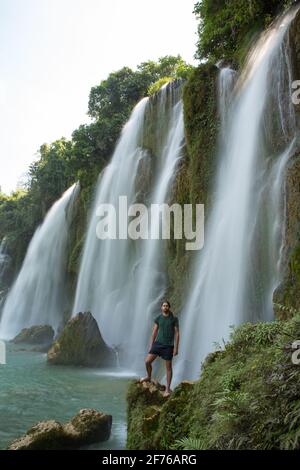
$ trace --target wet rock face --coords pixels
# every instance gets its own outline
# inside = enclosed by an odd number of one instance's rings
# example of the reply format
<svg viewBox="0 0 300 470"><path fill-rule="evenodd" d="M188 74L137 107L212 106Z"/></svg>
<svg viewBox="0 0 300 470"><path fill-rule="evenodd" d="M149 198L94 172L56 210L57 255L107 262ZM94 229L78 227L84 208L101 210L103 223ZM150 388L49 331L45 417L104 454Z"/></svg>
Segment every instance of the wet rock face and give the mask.
<svg viewBox="0 0 300 470"><path fill-rule="evenodd" d="M38 326L33 326L29 328L25 328L21 330L21 331L12 341L17 344L23 343L35 345L49 345L52 343L54 336L54 332L53 328L49 325L36 325Z"/></svg>
<svg viewBox="0 0 300 470"><path fill-rule="evenodd" d="M289 33L289 40L292 59L293 77L294 80L300 80L300 11L299 11L291 25ZM300 104L296 105L296 109L298 116L298 122L299 124Z"/></svg>
<svg viewBox="0 0 300 470"><path fill-rule="evenodd" d="M135 184L136 202L145 204L148 198L151 191L153 174L153 156L150 150L145 149L139 162Z"/></svg>
<svg viewBox="0 0 300 470"><path fill-rule="evenodd" d="M73 417L71 421L64 426L65 432L69 433L75 440L84 441L85 445L108 440L110 436L111 429L112 423L112 416L101 413L94 409L82 409L77 415Z"/></svg>
<svg viewBox="0 0 300 470"><path fill-rule="evenodd" d="M53 420L43 421L38 423L33 426L21 437L13 441L8 448L8 450L43 450L66 449L75 449L82 446L103 441L108 440L110 436L112 423L112 416L100 412L94 409L83 409L68 422L63 424Z"/></svg>
<svg viewBox="0 0 300 470"><path fill-rule="evenodd" d="M300 210L300 141L298 136L298 143L296 151L290 160L287 167L285 183L286 226L284 236L284 241L282 249L282 261L281 265L282 281L274 293L274 302L298 310L300 309ZM300 81L300 12L299 10L291 25L289 32L289 41L292 64L292 79L296 81ZM290 318L293 314L292 310L289 312L280 310L276 307L276 316L281 319ZM300 128L300 104L295 104L298 133Z"/></svg>
<svg viewBox="0 0 300 470"><path fill-rule="evenodd" d="M286 221L285 234L282 255L282 281L274 293L274 303L283 304L298 310L300 309L300 153L297 153L291 161L288 167L286 175L285 201L286 203ZM276 309L276 316L281 319L290 318L293 314Z"/></svg>
<svg viewBox="0 0 300 470"><path fill-rule="evenodd" d="M36 424L29 429L25 435L13 441L8 448L8 450L35 450L44 449L46 450L62 448L62 438L64 438L63 428L61 424L53 420L48 421L40 422ZM61 441L60 446L58 443L60 439Z"/></svg>
<svg viewBox="0 0 300 470"><path fill-rule="evenodd" d="M182 382L174 391L170 396L164 396L165 386L156 381L139 383L139 381L132 381L127 393L127 414L128 422L127 449L162 449L163 436L165 427L162 423L166 415L168 420L173 419L172 416L177 413L176 408L178 399L186 401L186 397L192 389L194 383L188 382Z"/></svg>
<svg viewBox="0 0 300 470"><path fill-rule="evenodd" d="M116 359L114 351L106 345L101 335L98 325L96 321L89 311L84 313L80 313L70 320L68 322L57 340L48 352L48 363L53 364L70 365L96 367L115 365Z"/></svg>

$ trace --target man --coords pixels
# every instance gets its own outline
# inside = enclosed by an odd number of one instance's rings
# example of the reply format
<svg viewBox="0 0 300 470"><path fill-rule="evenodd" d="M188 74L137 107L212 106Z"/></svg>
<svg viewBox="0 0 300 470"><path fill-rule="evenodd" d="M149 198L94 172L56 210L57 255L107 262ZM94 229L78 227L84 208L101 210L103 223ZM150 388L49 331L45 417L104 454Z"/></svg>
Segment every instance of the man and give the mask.
<svg viewBox="0 0 300 470"><path fill-rule="evenodd" d="M152 373L152 362L159 356L165 360L166 368L166 388L164 396L169 396L171 392L170 388L172 377L172 358L178 354L179 338L179 327L178 318L174 316L170 309L170 304L168 300L161 303L161 313L155 320L150 342L150 349L146 358L145 363L147 372L147 376L140 380L143 382L150 382ZM174 343L174 338L175 340L175 346Z"/></svg>

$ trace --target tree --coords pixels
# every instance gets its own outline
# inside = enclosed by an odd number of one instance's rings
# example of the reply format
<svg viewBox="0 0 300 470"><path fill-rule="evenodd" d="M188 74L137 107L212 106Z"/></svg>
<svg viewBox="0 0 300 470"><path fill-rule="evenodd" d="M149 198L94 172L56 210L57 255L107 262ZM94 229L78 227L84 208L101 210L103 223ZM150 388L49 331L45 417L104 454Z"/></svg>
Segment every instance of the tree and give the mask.
<svg viewBox="0 0 300 470"><path fill-rule="evenodd" d="M28 175L28 189L34 200L40 201L42 208L42 213L44 216L46 212L53 203L73 181L73 175L69 174L68 164L71 157L73 143L63 138L50 144L44 144L40 147L37 160L30 165Z"/></svg>
<svg viewBox="0 0 300 470"><path fill-rule="evenodd" d="M247 48L253 35L266 27L276 15L284 8L292 4L292 0L220 0L201 0L195 4L194 11L199 20L198 33L199 37L196 56L201 60L208 59L212 61L216 61L220 59L239 59L240 54Z"/></svg>

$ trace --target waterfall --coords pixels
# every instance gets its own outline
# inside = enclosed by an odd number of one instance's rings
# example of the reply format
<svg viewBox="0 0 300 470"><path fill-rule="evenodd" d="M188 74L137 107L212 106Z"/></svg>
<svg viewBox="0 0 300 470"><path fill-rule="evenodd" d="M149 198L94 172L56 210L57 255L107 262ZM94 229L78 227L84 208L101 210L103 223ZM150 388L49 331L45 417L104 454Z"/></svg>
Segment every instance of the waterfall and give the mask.
<svg viewBox="0 0 300 470"><path fill-rule="evenodd" d="M65 287L65 274L66 266L68 233L70 220L68 216L71 210L80 185L76 184L69 188L51 208L47 214L42 224L36 231L29 245L23 264L17 277L9 292L3 308L3 312L0 324L0 337L4 339L12 339L22 328L35 325L50 324L56 331L60 323L63 315L65 297L64 293Z"/></svg>
<svg viewBox="0 0 300 470"><path fill-rule="evenodd" d="M123 363L126 354L127 364L134 366L128 357L129 349L134 355L138 352L144 355L147 347L147 338L150 334L149 325L152 315L159 307L159 298L164 292L166 284L165 275L166 268L163 262L163 240L131 239L100 240L96 237L97 209L101 203L111 204L118 209L119 197L126 196L128 205L138 202L149 206L151 202L160 203L167 201L181 153L184 138L181 95L181 85L175 82L164 86L157 95L150 99L144 98L135 108L123 131L110 163L100 175L96 194L89 222L81 263L73 311L73 315L83 310L90 310L97 320L104 339L107 343L122 352Z"/></svg>
<svg viewBox="0 0 300 470"><path fill-rule="evenodd" d="M0 247L0 294L2 290L2 282L7 266L9 262L9 257L6 251L6 241L5 237L4 237L1 242Z"/></svg>
<svg viewBox="0 0 300 470"><path fill-rule="evenodd" d="M97 207L101 204L111 204L117 208L120 196L126 196L129 204L135 202L135 188L134 183L139 163L143 156L143 150L141 146L145 112L149 100L145 97L135 108L129 120L125 126L110 163L103 171L99 178L96 194L88 226L77 285L73 313L89 310L97 320L105 341L112 345L118 345L119 341L118 334L114 334L121 320L120 316L115 322L114 313L127 294L127 287L131 288L130 275L131 254L130 249L130 239L104 240L99 240L96 235L97 217ZM127 310L117 312L125 315Z"/></svg>
<svg viewBox="0 0 300 470"><path fill-rule="evenodd" d="M233 90L237 75L237 72L229 67L224 67L220 69L218 84L219 96L219 112L221 124L221 138L226 139L227 118L231 103Z"/></svg>
<svg viewBox="0 0 300 470"><path fill-rule="evenodd" d="M220 139L219 164L215 192L216 196L206 227L206 242L195 263L192 283L183 309L180 357L175 366L175 382L185 378L195 379L199 377L201 364L206 354L214 349L214 345L228 339L231 325L237 325L246 321L267 321L273 319L272 295L279 281L279 269L284 217L283 190L284 172L286 164L294 149L295 141L295 117L291 97L291 67L289 54L288 31L289 25L294 16L294 11L276 21L261 37L250 53L245 67L235 85L230 106L224 111L228 97L220 96L221 120L224 127L220 132L227 137ZM226 72L221 79L230 87L231 76ZM225 123L222 117L227 114L229 119Z"/></svg>
<svg viewBox="0 0 300 470"><path fill-rule="evenodd" d="M135 355L136 364L141 363L149 338L154 317L160 312L159 306L166 289L166 279L165 274L167 270L166 262L164 257L165 253L165 244L163 240L159 239L150 239L144 241L141 247L139 260L136 269L136 294L134 298L134 303L131 313L130 322L132 326L128 333L128 345L135 345L135 351L132 351ZM178 93L173 97L171 109L168 109L168 104L167 87L162 92L162 98L159 107L159 113L163 119L168 123L167 128L164 134L165 139L162 143L160 155L160 164L149 200L150 204L159 204L168 202L169 193L174 178L176 174L176 168L182 156L184 137L183 106ZM141 357L137 356L138 351Z"/></svg>
<svg viewBox="0 0 300 470"><path fill-rule="evenodd" d="M6 238L4 237L1 242L0 247L0 317L1 319L2 310L4 302L7 289L6 275L9 267L10 261L10 257L7 253L7 247Z"/></svg>

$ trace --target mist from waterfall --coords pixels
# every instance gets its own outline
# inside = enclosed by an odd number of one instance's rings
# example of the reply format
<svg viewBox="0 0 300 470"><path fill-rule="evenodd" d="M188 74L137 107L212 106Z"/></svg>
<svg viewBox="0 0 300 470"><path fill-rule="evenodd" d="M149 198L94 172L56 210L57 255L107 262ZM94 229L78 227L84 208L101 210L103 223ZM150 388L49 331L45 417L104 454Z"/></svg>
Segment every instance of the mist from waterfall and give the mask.
<svg viewBox="0 0 300 470"><path fill-rule="evenodd" d="M5 339L10 339L20 332L22 328L38 325L51 325L56 331L63 317L65 302L65 282L67 251L67 246L71 216L74 201L79 190L79 185L77 184L69 188L62 196L50 209L41 225L37 229L28 247L24 261L19 273L7 296L3 309L0 325L0 338Z"/></svg>
<svg viewBox="0 0 300 470"><path fill-rule="evenodd" d="M81 263L73 312L73 316L80 311L89 310L97 320L104 339L110 346L117 347L122 353L123 362L133 367L132 358L139 354L143 357L146 351L152 318L159 308L159 301L166 288L166 267L164 263L164 240L134 239L99 240L96 235L97 219L97 208L104 203L113 205L118 211L119 197L126 196L128 208L132 203L143 203L148 207L150 203L162 203L167 201L176 171L177 164L181 157L184 140L183 119L180 84L172 83L164 86L152 99L145 98L136 106L128 122L125 126L110 163L100 175L96 194L89 222ZM155 152L151 151L145 142L151 138ZM143 359L139 359L140 367Z"/></svg>
<svg viewBox="0 0 300 470"><path fill-rule="evenodd" d="M287 162L295 147L295 118L291 95L291 67L289 53L288 29L295 12L278 19L261 37L250 53L246 64L228 99L228 91L232 90L232 75L228 70L220 72L221 83L219 101L222 128L221 132L218 171L215 187L215 199L206 227L205 246L198 256L194 267L193 280L183 306L180 356L175 365L175 382L183 379L195 379L199 377L202 359L216 347L214 343L221 344L229 338L230 326L249 321L269 321L273 319L272 295L280 280L279 273L280 257L284 226L284 173Z"/></svg>

